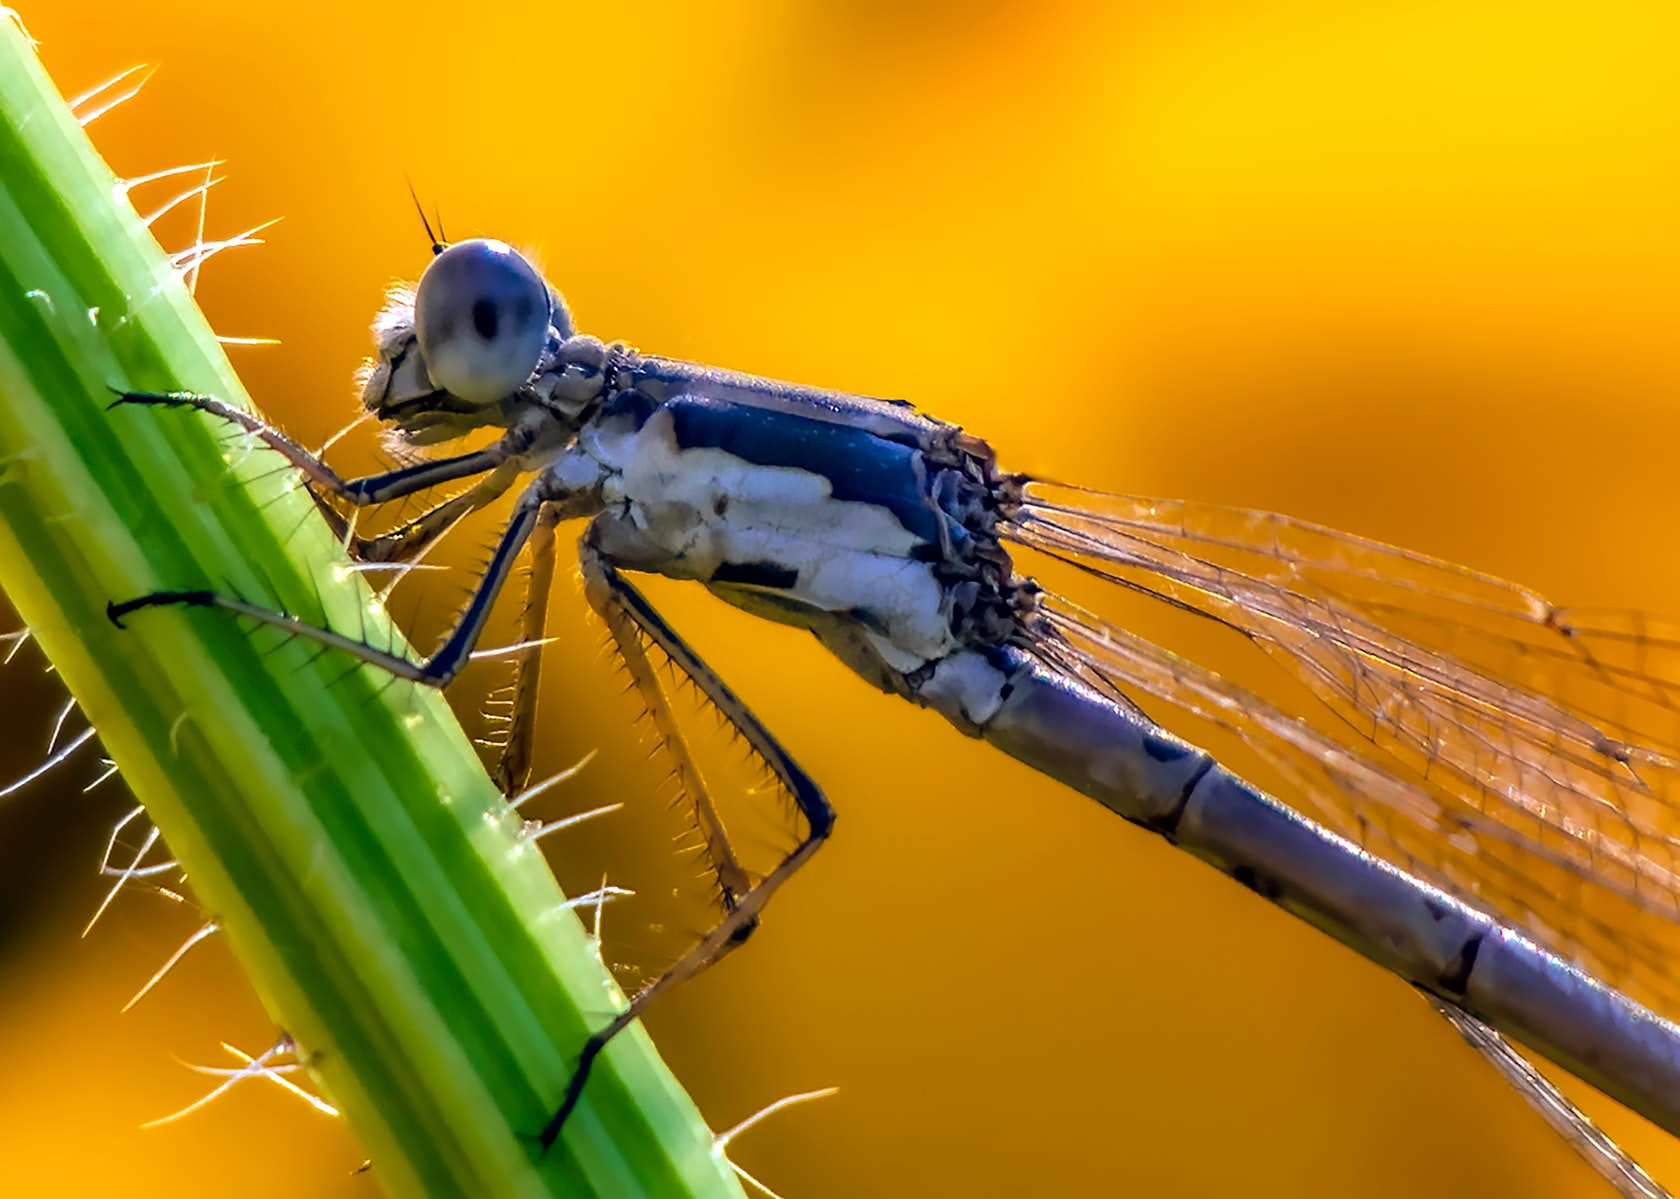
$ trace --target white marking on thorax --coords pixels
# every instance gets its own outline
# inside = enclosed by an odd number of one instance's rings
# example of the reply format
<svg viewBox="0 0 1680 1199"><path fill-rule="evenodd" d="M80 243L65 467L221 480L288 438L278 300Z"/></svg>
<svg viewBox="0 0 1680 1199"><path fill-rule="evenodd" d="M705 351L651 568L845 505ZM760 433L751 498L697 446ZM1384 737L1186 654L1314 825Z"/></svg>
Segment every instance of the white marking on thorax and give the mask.
<svg viewBox="0 0 1680 1199"><path fill-rule="evenodd" d="M625 515L667 558L637 565L675 577L709 580L721 564L771 564L797 572L798 584L781 593L828 613L868 612L870 640L893 669L909 672L955 648L943 604L944 594L929 565L910 556L921 542L885 506L834 499L828 477L798 468L759 465L717 448L679 449L669 414L656 411L636 433L593 432L580 443L611 472L601 490L607 506L624 505Z"/></svg>
<svg viewBox="0 0 1680 1199"><path fill-rule="evenodd" d="M579 493L591 490L602 484L606 469L597 457L582 451L579 447L570 447L557 456L547 467L551 477L562 490L569 493Z"/></svg>

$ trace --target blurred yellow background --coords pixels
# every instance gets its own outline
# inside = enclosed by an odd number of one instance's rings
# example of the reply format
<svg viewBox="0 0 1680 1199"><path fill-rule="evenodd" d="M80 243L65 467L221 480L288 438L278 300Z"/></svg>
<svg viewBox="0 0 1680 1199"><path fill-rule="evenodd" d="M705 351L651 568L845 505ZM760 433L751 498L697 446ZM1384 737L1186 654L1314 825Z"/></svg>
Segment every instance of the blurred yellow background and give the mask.
<svg viewBox="0 0 1680 1199"><path fill-rule="evenodd" d="M92 125L92 138L122 176L221 156L228 176L208 205L213 238L283 215L265 241L211 262L198 293L219 333L283 340L231 353L258 404L307 443L350 420L367 325L386 284L425 265L407 178L457 237L489 232L536 251L587 330L659 353L916 402L991 439L1008 464L1085 485L1279 509L1514 577L1566 602L1680 611L1672 456L1680 431L1680 14L1671 3L1408 3L668 4L35 2L21 10L66 95L140 62L161 66L140 97ZM774 1118L737 1141L735 1157L790 1199L870 1195L1604 1195L1599 1183L1405 986L1085 800L863 685L801 634L756 623L690 587L648 590L829 791L841 815L836 839L778 900L754 945L655 1011L653 1035L713 1126L723 1129L783 1095L838 1083L839 1096ZM87 757L0 806L0 1194L373 1195L345 1131L265 1084L244 1087L179 1125L138 1130L209 1089L178 1060L227 1065L220 1040L257 1052L275 1035L221 944L204 947L131 1013L117 1009L203 917L136 892L77 940L102 891L93 867L124 797ZM629 811L556 848L569 886L599 881L597 855L638 841L637 805L662 806L659 779L574 587L561 583L551 618L556 645L546 677L539 771L601 751L564 802L630 801ZM27 653L4 673L6 779L38 763L63 695ZM1571 1091L1659 1177L1680 1185L1680 1143L1575 1084ZM377 441L364 426L334 449L341 470L371 468ZM435 629L467 577L458 571L419 617ZM453 698L470 719L492 679L466 679ZM158 228L168 250L191 239L191 219ZM469 564L486 525L440 559Z"/></svg>

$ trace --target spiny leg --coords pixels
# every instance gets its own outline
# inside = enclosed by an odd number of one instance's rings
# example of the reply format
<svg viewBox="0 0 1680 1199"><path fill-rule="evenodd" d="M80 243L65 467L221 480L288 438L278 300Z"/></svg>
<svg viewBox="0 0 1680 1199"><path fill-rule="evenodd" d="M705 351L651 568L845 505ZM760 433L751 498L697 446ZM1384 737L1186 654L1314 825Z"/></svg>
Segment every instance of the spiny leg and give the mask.
<svg viewBox="0 0 1680 1199"><path fill-rule="evenodd" d="M196 409L231 423L285 457L313 485L356 506L379 504L410 495L431 487L489 471L526 448L511 434L483 449L458 456L428 460L370 476L346 480L314 454L283 433L254 416L215 397L189 392L160 393L121 392L111 406L154 406Z"/></svg>
<svg viewBox="0 0 1680 1199"><path fill-rule="evenodd" d="M530 572L520 629L521 647L515 658L515 677L506 738L492 775L499 789L509 797L523 789L531 774L536 712L548 605L556 564L554 530L559 521L558 509L547 504L540 511L529 542Z"/></svg>
<svg viewBox="0 0 1680 1199"><path fill-rule="evenodd" d="M305 476L320 512L353 558L363 562L400 563L416 557L461 518L502 496L523 471L518 456L529 439L525 434L509 435L481 451L427 462L346 481L318 457L286 435L252 415L214 397L192 393L127 393L121 393L112 406L132 405L194 408L233 424L279 453ZM366 538L354 535L352 523L324 499L317 487L358 507L382 503L484 471L491 472L467 491L440 503L392 532Z"/></svg>
<svg viewBox="0 0 1680 1199"><path fill-rule="evenodd" d="M668 696L643 641L649 636L628 610L616 590L630 587L614 572L607 572L598 556L586 548L579 553L585 580L585 597L603 621L643 703L663 750L671 758L680 792L691 805L695 824L725 912L732 911L753 884L736 856L719 813L673 713ZM671 657L691 678L696 675L692 664ZM730 709L720 708L726 719L734 720ZM711 674L702 664L699 669Z"/></svg>
<svg viewBox="0 0 1680 1199"><path fill-rule="evenodd" d="M486 571L462 615L437 652L419 663L338 632L311 624L291 614L269 609L242 599L208 590L163 591L108 605L107 617L120 628L124 617L140 610L155 607L195 606L219 608L344 651L363 662L376 665L401 678L437 687L446 686L466 664L483 630L495 600L512 569L513 564L535 526L541 507L552 501L559 510L559 518L589 514L599 506L591 494L554 493L547 477L538 477L517 500L510 523L499 542Z"/></svg>
<svg viewBox="0 0 1680 1199"><path fill-rule="evenodd" d="M805 839L766 876L740 894L717 925L667 971L635 995L625 1009L587 1040L557 1111L539 1135L544 1150L552 1145L579 1101L596 1058L618 1033L641 1016L658 995L670 991L722 958L750 934L765 903L776 890L812 856L832 830L835 813L823 793L719 677L678 636L643 597L599 552L588 532L580 546L580 563L591 604L606 617L621 650L632 645L645 664L638 636L646 636L698 685L705 696L726 716L787 789L809 826ZM635 626L627 639L616 630L620 621Z"/></svg>
<svg viewBox="0 0 1680 1199"><path fill-rule="evenodd" d="M334 511L329 516L329 521L353 558L365 563L398 564L415 558L467 515L501 497L519 477L521 466L516 460L503 463L467 490L430 508L402 526L383 534L365 538L351 534L348 523Z"/></svg>

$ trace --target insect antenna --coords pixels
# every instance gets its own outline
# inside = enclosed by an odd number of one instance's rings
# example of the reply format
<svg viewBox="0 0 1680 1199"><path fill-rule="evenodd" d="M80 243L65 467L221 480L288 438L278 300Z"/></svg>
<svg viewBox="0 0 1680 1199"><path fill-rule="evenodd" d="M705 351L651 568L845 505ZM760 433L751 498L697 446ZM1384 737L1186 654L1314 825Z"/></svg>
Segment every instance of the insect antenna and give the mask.
<svg viewBox="0 0 1680 1199"><path fill-rule="evenodd" d="M439 210L437 222L437 230L435 234L431 222L427 217L412 180L407 179L408 187L418 215L435 256L440 254L449 246L443 235L443 226Z"/></svg>

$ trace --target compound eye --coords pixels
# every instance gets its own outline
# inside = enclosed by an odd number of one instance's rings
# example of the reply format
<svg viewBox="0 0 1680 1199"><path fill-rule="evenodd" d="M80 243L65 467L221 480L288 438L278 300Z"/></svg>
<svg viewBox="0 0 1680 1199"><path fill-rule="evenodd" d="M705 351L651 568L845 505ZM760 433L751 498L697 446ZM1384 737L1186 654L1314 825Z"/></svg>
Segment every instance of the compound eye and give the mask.
<svg viewBox="0 0 1680 1199"><path fill-rule="evenodd" d="M435 257L421 276L415 296L414 328L429 376L435 385L470 403L487 405L501 401L529 381L547 342L553 300L543 279L524 257L500 240L475 239L453 244Z"/></svg>

